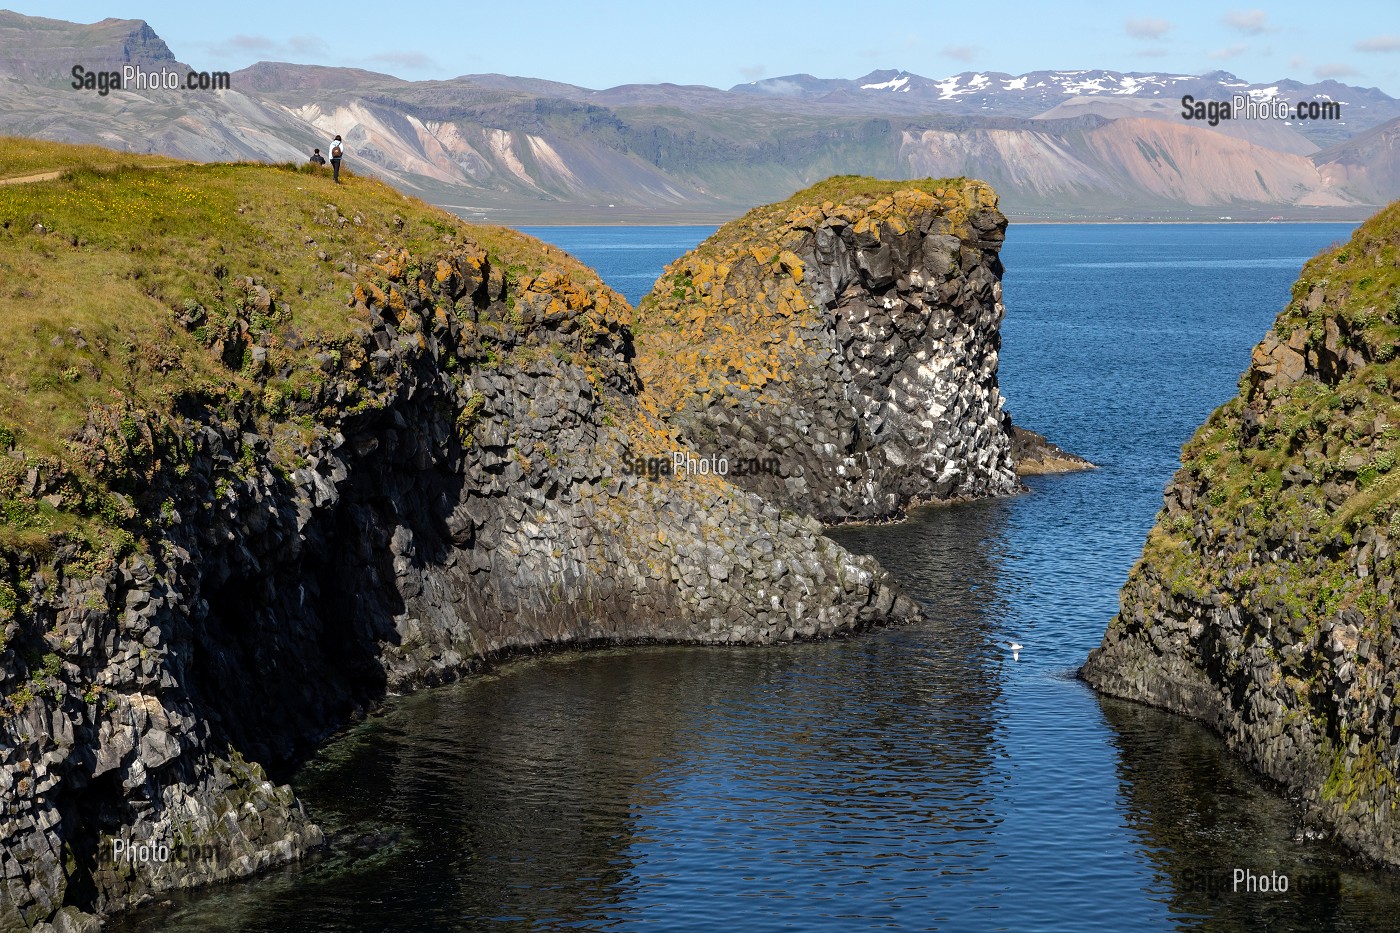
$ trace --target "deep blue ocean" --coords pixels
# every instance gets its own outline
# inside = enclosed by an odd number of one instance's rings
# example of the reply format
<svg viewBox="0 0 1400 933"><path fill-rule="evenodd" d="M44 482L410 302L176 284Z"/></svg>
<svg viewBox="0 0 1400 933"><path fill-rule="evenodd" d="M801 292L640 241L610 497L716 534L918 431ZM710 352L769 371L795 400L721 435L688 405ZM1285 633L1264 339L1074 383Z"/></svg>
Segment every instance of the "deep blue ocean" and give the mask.
<svg viewBox="0 0 1400 933"><path fill-rule="evenodd" d="M831 531L847 547L876 554L926 608L927 622L840 641L766 649L645 648L562 655L508 665L490 676L401 699L328 746L294 778L303 801L339 839L329 855L251 882L202 893L126 919L116 929L247 931L665 930L1378 931L1400 924L1400 887L1394 875L1354 865L1327 841L1303 836L1295 806L1251 775L1201 726L1165 713L1095 696L1073 673L1102 635L1188 436L1229 396L1307 257L1350 234L1351 225L1265 225L1013 225L1006 240L1001 385L1017 422L1102 465L1096 472L1032 480L1032 493L1013 498L919 511L904 525ZM712 232L708 227L528 229L588 263L635 303L667 263ZM1287 894L1233 891L1235 871L1289 876ZM1026 646L1017 663L1004 648L1011 638Z"/></svg>

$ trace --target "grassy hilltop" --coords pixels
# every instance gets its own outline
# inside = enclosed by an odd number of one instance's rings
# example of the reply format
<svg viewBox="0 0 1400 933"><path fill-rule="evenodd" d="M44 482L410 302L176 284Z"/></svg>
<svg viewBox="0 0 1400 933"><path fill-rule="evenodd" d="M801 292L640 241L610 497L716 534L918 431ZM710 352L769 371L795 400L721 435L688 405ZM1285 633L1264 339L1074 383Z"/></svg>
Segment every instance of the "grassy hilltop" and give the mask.
<svg viewBox="0 0 1400 933"><path fill-rule="evenodd" d="M350 176L336 186L327 171L289 165L194 164L21 139L0 139L0 179L61 169L58 180L0 186L0 446L23 451L0 457L0 548L47 552L64 541L107 552L132 545L124 530L137 532L159 519L161 504L135 499L163 458L170 459L168 423L182 406L206 405L283 423L273 460L289 471L325 399L327 357L351 370L367 365L361 339L371 324L355 282L399 283L439 273L420 264L452 247L486 252L507 272L498 286L524 297L533 281L566 280L595 300L601 315L626 317L631 311L592 272L558 251L505 228L467 226L454 217L370 179ZM32 469L65 476L61 493L41 498L24 494ZM337 401L351 408L376 404L368 396Z"/></svg>

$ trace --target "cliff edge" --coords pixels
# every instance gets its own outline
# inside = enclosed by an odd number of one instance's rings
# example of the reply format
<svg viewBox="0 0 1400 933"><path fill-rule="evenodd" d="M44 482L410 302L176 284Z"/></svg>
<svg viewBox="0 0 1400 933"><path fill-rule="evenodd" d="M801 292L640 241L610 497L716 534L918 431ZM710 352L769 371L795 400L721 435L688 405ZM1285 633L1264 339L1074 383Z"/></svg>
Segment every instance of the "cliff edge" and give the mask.
<svg viewBox="0 0 1400 933"><path fill-rule="evenodd" d="M545 244L501 228L472 227L375 182L283 166L76 167L54 181L0 188L0 257L6 313L0 320L0 880L0 929L25 929L75 911L115 911L167 890L247 875L317 847L322 835L288 789L267 778L384 695L451 679L509 653L551 646L638 642L765 643L848 632L918 614L871 558L854 557L801 520L712 475L654 475L636 465L694 453L651 409L632 364L631 309L590 271Z"/></svg>
<svg viewBox="0 0 1400 933"><path fill-rule="evenodd" d="M1304 800L1308 821L1322 823L1351 848L1382 862L1400 865L1400 786L1400 711L1395 702L1400 653L1395 586L1400 535L1400 359L1400 204L1391 205L1362 225L1349 241L1307 262L1287 307L1256 349L1237 398L1216 410L1183 450L1181 468L1166 490L1164 506L1121 595L1121 608L1081 671L1085 680L1106 693L1152 704L1203 720L1251 765Z"/></svg>
<svg viewBox="0 0 1400 933"><path fill-rule="evenodd" d="M734 483L828 523L896 518L912 504L1014 493L1021 489L997 375L1003 309L999 253L1007 222L989 185L961 178L890 182L842 175L802 191L786 202L752 210L672 264L637 309L638 372L663 417L697 450L732 467ZM1026 432L1020 446L1042 472L1091 466L1071 455L1049 456L1043 437Z"/></svg>

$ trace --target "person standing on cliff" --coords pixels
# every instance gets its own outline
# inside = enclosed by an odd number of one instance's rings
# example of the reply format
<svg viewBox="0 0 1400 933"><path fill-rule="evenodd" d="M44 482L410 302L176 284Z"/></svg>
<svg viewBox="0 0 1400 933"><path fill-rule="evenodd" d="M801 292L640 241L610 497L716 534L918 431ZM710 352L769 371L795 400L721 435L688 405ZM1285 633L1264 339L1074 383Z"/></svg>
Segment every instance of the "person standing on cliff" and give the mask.
<svg viewBox="0 0 1400 933"><path fill-rule="evenodd" d="M336 135L332 143L330 150L330 161L333 172L333 181L338 184L343 151L342 140L341 135Z"/></svg>

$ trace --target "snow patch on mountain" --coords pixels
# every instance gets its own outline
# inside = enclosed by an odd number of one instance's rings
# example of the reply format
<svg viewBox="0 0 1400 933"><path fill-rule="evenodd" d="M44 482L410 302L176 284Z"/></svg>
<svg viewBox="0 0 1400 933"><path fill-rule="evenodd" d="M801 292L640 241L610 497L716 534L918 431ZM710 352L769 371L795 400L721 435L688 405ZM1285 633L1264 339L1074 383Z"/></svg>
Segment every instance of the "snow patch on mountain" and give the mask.
<svg viewBox="0 0 1400 933"><path fill-rule="evenodd" d="M897 91L905 88L910 79L907 74L902 74L898 77L881 83L867 84L861 85L861 90L888 90Z"/></svg>

